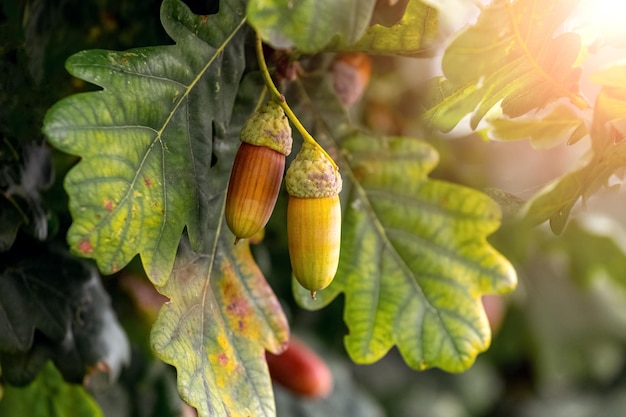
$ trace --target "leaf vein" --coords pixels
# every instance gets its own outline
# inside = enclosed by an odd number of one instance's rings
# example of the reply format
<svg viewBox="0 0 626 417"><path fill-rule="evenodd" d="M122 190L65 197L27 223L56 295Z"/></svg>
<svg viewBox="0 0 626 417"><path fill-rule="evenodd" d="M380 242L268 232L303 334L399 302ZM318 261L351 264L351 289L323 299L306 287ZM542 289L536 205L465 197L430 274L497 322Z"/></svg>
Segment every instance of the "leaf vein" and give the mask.
<svg viewBox="0 0 626 417"><path fill-rule="evenodd" d="M537 73L564 96L570 98L575 103L580 103L580 98L563 87L562 83L555 79L543 69L543 68L537 61L529 49L526 41L522 36L519 25L516 18L513 4L507 0L506 5L510 23L514 31L514 37L515 39L522 49L524 55ZM533 8L535 5L533 2Z"/></svg>
<svg viewBox="0 0 626 417"><path fill-rule="evenodd" d="M85 68L90 69L92 68L109 71L114 71L120 75L127 76L134 76L140 78L144 78L153 80L158 81L162 83L168 83L176 85L185 89L190 87L177 80L161 76L133 71L123 69L118 67L114 68L110 66L98 64L73 64L72 68L84 69ZM113 87L111 90L115 90Z"/></svg>

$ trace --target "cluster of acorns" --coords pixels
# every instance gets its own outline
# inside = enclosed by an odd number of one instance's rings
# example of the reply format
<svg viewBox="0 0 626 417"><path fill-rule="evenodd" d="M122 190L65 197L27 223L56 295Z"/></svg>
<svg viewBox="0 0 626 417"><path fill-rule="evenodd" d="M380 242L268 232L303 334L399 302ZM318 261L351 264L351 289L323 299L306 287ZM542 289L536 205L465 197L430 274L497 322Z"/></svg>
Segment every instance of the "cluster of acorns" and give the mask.
<svg viewBox="0 0 626 417"><path fill-rule="evenodd" d="M341 177L336 166L316 144L304 141L301 149L285 173L285 185L289 195L287 219L288 246L293 274L301 285L310 291L313 298L318 290L325 289L332 281L338 268L341 230L341 213L339 196L342 186ZM289 121L279 103L271 99L247 120L241 132L241 144L236 155L229 183L226 202L226 222L235 236L235 242L254 236L264 228L274 208L279 192L285 165L285 158L291 153L292 139Z"/></svg>

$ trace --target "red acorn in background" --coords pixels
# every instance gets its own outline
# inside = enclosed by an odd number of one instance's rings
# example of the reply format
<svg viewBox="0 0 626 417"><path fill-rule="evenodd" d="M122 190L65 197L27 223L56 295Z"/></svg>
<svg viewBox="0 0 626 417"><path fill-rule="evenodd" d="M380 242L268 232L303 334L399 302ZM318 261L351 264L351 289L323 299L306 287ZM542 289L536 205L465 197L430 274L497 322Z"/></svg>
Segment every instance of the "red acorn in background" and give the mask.
<svg viewBox="0 0 626 417"><path fill-rule="evenodd" d="M333 380L332 375L327 365L321 357L302 341L292 335L286 349L279 355L275 355L270 353L266 353L266 357L271 377L274 381L290 391L296 394L310 398L322 398L326 397L331 393L333 385Z"/></svg>

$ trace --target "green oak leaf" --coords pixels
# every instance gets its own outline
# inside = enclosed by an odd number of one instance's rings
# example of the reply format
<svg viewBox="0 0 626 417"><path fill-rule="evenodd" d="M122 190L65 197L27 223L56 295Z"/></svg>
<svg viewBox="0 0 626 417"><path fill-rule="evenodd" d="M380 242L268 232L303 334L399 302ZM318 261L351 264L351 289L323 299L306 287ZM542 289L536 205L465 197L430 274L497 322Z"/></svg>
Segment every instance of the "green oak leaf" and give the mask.
<svg viewBox="0 0 626 417"><path fill-rule="evenodd" d="M9 250L13 244L17 235L19 229L25 221L25 218L21 209L3 196L0 196L0 253Z"/></svg>
<svg viewBox="0 0 626 417"><path fill-rule="evenodd" d="M545 187L531 199L520 212L525 221L532 225L537 225L549 220L550 226L554 233L560 234L565 227L571 211L581 196L587 198L604 185L608 178L612 174L612 170L606 170L606 165L597 165L597 158L592 156L585 165L567 174ZM593 188L589 180L603 178L603 183L595 182Z"/></svg>
<svg viewBox="0 0 626 417"><path fill-rule="evenodd" d="M558 0L547 3L536 0L496 0L482 10L477 22L460 33L445 50L442 62L445 82L435 79L430 86L429 97L425 100L422 120L429 126L445 131L451 130L466 115L471 114L470 124L473 129L495 105L500 105L504 114L514 118L540 108L564 96L581 108L589 107L577 92L580 69L574 67L580 48L580 37L573 33L564 33L554 37L554 33L573 9L576 0Z"/></svg>
<svg viewBox="0 0 626 417"><path fill-rule="evenodd" d="M107 368L114 379L130 358L130 347L125 334L118 322L107 294L94 267L60 250L41 249L31 244L27 251L18 252L15 247L0 257L0 343L0 362L5 380L14 385L23 385L31 382L48 360L52 360L68 381L81 382L92 369L101 367Z"/></svg>
<svg viewBox="0 0 626 417"><path fill-rule="evenodd" d="M46 144L36 141L31 141L14 145L5 139L0 145L0 209L0 252L9 250L13 244L20 228L40 241L46 240L49 236L48 226L50 214L46 207L42 193L50 187L53 176L50 153Z"/></svg>
<svg viewBox="0 0 626 417"><path fill-rule="evenodd" d="M580 115L575 112L571 107L564 105L558 105L543 117L536 116L512 119L506 118L497 118L489 120L490 127L489 132L498 139L508 141L526 139L530 139L531 146L535 149L549 149L558 145L565 141L569 144L574 144L588 134L586 125Z"/></svg>
<svg viewBox="0 0 626 417"><path fill-rule="evenodd" d="M279 303L253 259L247 242L242 242L233 248L232 235L219 234L215 252L205 255L194 253L183 240L172 275L160 292L171 299L161 310L152 331L151 340L154 349L161 359L177 368L178 386L183 399L198 410L200 416L237 416L274 417L275 411L271 381L265 360L265 349L277 354L281 351L289 336L288 325Z"/></svg>
<svg viewBox="0 0 626 417"><path fill-rule="evenodd" d="M556 234L560 234L566 226L571 211L579 200L586 201L597 192L603 188L609 186L609 180L614 174L622 172L626 161L626 142L612 146L605 152L600 154L589 152L582 167L576 169L559 178L544 188L528 202L521 213L524 220L534 225L542 223L549 219L552 231Z"/></svg>
<svg viewBox="0 0 626 417"><path fill-rule="evenodd" d="M437 9L426 4L419 0L410 0L403 16L398 22L389 27L379 24L371 25L357 43L343 45L335 49L364 52L375 54L388 54L414 56L428 54L439 36L439 13Z"/></svg>
<svg viewBox="0 0 626 417"><path fill-rule="evenodd" d="M64 416L98 417L103 415L101 409L95 401L82 386L68 383L64 381L60 373L51 362L47 362L37 377L32 383L25 387L4 386L4 392L0 399L0 415L5 416L52 417Z"/></svg>
<svg viewBox="0 0 626 417"><path fill-rule="evenodd" d="M395 344L409 366L418 369L437 367L453 372L463 371L473 363L477 354L485 350L490 342L490 330L481 302L482 294L509 292L515 287L516 276L511 264L487 242L487 237L500 226L500 211L496 203L483 194L471 189L442 181L428 179L427 175L437 164L438 156L431 146L421 140L398 137L380 138L356 132L340 143L349 164L342 167L345 181L341 255L339 269L333 283L314 300L294 284L297 299L306 307L316 309L328 304L341 293L345 293L344 316L349 332L345 340L347 351L356 363L369 363L381 359Z"/></svg>
<svg viewBox="0 0 626 417"><path fill-rule="evenodd" d="M607 187L612 176L623 172L626 161L626 117L626 83L616 81L616 74L626 73L626 66L609 69L594 76L595 81L603 85L596 100L590 133L591 141L591 148L575 169L552 182L533 197L522 210L521 217L532 224L540 224L549 219L553 233L559 234L564 230L571 211L579 200L585 201L602 188Z"/></svg>
<svg viewBox="0 0 626 417"><path fill-rule="evenodd" d="M626 288L626 280L623 273L623 266L626 261L626 255L620 241L623 237L624 230L615 222L609 223L607 219L595 219L591 216L585 216L568 224L563 233L562 238L556 242L557 248L566 251L569 264L568 271L573 280L584 286L588 286L599 277L610 277L613 284ZM594 230L594 221L598 224L597 220L600 220L607 230Z"/></svg>
<svg viewBox="0 0 626 417"><path fill-rule="evenodd" d="M471 113L478 106L482 99L479 93L480 86L473 84L468 84L460 88L444 77L434 77L426 82L424 86L424 95L422 103L423 111L420 118L425 127L435 127L444 132L449 132L467 115Z"/></svg>
<svg viewBox="0 0 626 417"><path fill-rule="evenodd" d="M534 260L522 266L528 293L522 305L523 311L523 323L518 320L516 328L508 330L517 334L526 330L526 335L519 341L525 345L531 342L535 377L540 383L563 387L568 384L575 384L581 381L591 381L599 383L618 377L621 366L624 338L622 331L626 323L623 316L624 296L623 288L612 279L603 274L607 270L598 269L594 272L584 269L576 274L595 273L592 282L586 277L586 282L573 282L572 269L581 264L572 262L574 257L584 254L580 261L591 260L590 256L600 255L598 262L618 253L614 249L602 254L590 246L600 243L598 250L611 248L590 235L575 232L570 235L567 231L574 222L570 222L561 239L552 236L553 241L542 242L547 236L538 236L534 242L543 253L533 253ZM604 407L600 413L589 412L589 416L606 414ZM619 272L613 270L623 277L623 265ZM618 259L624 260L623 252ZM545 413L546 417L555 414Z"/></svg>
<svg viewBox="0 0 626 417"><path fill-rule="evenodd" d="M303 53L314 53L323 50L334 38L345 44L352 44L361 38L369 24L373 11L375 0L346 0L342 1L328 0L250 0L247 9L247 15L250 25L256 29L264 41L279 49L296 48Z"/></svg>
<svg viewBox="0 0 626 417"><path fill-rule="evenodd" d="M592 144L593 149L597 151L604 149L607 144L621 142L622 138L626 137L625 117L624 116L626 109L626 65L616 65L594 74L590 77L591 81L602 86L597 98L594 110L594 117L592 129L592 133L594 133ZM609 135L606 134L608 126Z"/></svg>
<svg viewBox="0 0 626 417"><path fill-rule="evenodd" d="M170 273L183 229L187 228L193 248L206 252L210 243L205 240L207 219L214 214L211 197L215 184L208 171L212 164L230 165L233 146L216 146L215 142L224 136L244 66L245 6L241 0L222 1L218 15L196 16L179 0L164 0L161 9L162 25L177 44L133 49L125 52L94 50L80 52L69 58L66 65L70 74L104 88L99 91L70 96L55 104L46 115L43 129L51 144L65 152L81 156L81 161L66 175L65 182L73 223L68 233L69 244L76 253L96 260L102 273L114 273L139 254L149 278L157 285L162 285Z"/></svg>
<svg viewBox="0 0 626 417"><path fill-rule="evenodd" d="M516 274L509 262L487 242L487 236L499 227L501 214L497 204L481 192L447 182L429 179L428 175L438 162L438 156L433 148L422 140L398 137L382 138L356 132L350 127L349 116L334 95L331 78L311 77L303 81L298 91L308 113L315 115L315 120L306 122L315 128L315 136L339 162L345 188L341 194L343 214L341 257L337 276L328 288L318 292L316 301L293 280L294 295L299 303L309 309L318 309L327 305L341 293L345 294L344 317L349 333L345 340L347 351L356 363L371 363L380 358L395 345L412 368L438 367L448 371L462 371L470 366L478 353L486 349L490 342L490 332L481 301L482 294L510 292L516 285Z"/></svg>
<svg viewBox="0 0 626 417"><path fill-rule="evenodd" d="M622 216L619 207L608 207L623 204L623 194L611 191L603 194L603 202L591 203L591 211L579 215L567 225L561 236L554 236L542 228L530 228L521 222L510 223L507 230L498 233L499 247L506 247L507 253L516 252L515 261L524 277L527 294L515 310L523 309L522 313L514 311L515 320L506 322L499 336L508 337L515 336L518 349L527 349L527 341L532 340L533 350L532 355L538 381L548 384L561 384L565 381L606 381L617 376L622 363L623 329L626 323L623 316L624 294L624 230L619 220Z"/></svg>

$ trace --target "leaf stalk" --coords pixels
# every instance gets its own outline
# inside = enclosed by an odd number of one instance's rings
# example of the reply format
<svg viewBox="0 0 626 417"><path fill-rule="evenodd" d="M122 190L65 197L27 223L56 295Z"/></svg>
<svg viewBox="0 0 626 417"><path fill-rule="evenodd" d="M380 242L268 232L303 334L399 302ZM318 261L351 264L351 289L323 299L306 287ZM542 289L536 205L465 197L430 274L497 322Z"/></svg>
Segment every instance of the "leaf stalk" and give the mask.
<svg viewBox="0 0 626 417"><path fill-rule="evenodd" d="M274 98L279 104L289 119L301 135L304 141L308 142L318 148L331 163L335 170L339 170L334 160L306 129L288 105L284 96L277 88L272 79L264 57L262 40L258 32L256 35L256 50L257 60L260 67L264 82Z"/></svg>

